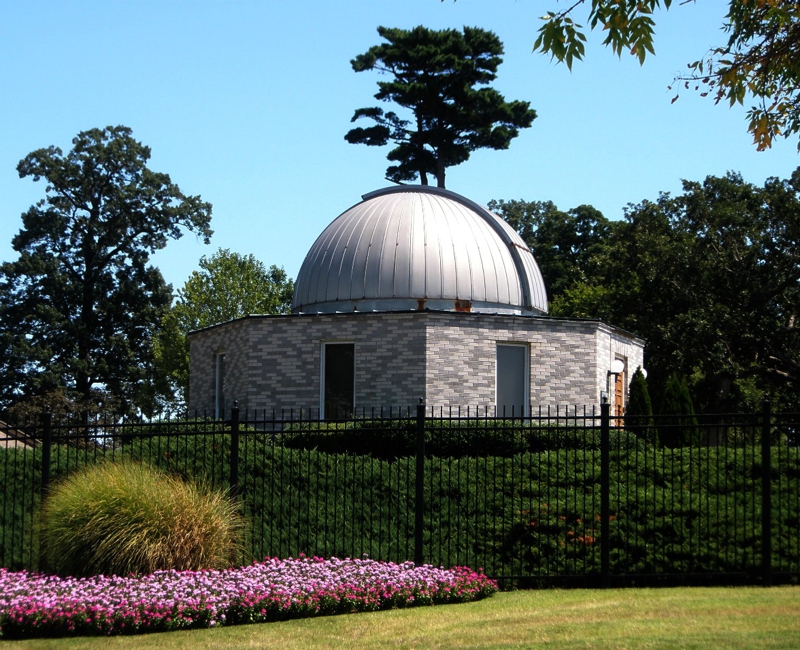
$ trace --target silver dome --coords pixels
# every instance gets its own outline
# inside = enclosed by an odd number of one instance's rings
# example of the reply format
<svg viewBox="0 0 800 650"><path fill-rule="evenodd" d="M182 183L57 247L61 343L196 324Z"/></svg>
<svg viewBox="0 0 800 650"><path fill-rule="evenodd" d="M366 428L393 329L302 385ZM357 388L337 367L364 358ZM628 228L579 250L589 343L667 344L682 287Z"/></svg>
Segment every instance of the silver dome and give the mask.
<svg viewBox="0 0 800 650"><path fill-rule="evenodd" d="M542 276L531 252L518 234L500 217L454 192L428 186L396 186L365 194L361 202L344 212L325 229L308 252L297 277L292 308L293 313L327 313L361 311L391 311L426 309L538 315L547 313L547 300Z"/></svg>

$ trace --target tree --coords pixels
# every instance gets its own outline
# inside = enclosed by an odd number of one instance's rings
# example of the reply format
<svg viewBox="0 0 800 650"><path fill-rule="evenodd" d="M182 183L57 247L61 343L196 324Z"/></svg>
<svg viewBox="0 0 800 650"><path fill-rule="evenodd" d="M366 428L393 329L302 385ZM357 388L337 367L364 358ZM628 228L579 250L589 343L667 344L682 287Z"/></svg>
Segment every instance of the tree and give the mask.
<svg viewBox="0 0 800 650"><path fill-rule="evenodd" d="M629 386L628 401L626 406L624 422L626 428L643 438L650 439L653 425L653 411L646 378L641 367L637 367Z"/></svg>
<svg viewBox="0 0 800 650"><path fill-rule="evenodd" d="M722 28L728 35L727 43L711 48L705 56L689 64L689 74L677 77L687 90L693 84L705 96L710 94L716 103L726 100L731 104L743 104L746 96L751 96L757 102L748 112L749 127L758 150L769 148L777 135L788 137L800 131L800 67L796 64L800 48L800 3L787 0L729 0L729 10ZM587 3L589 9L587 19L590 29L601 29L606 35L604 42L618 55L627 50L643 63L648 53L654 53L653 40L655 24L652 14L658 8L670 9L672 0L577 0L562 11L547 11L533 49L547 54L571 68L574 60L581 60L585 53L585 34L582 26L572 18L573 11Z"/></svg>
<svg viewBox="0 0 800 650"><path fill-rule="evenodd" d="M548 300L552 301L563 294L567 289L585 281L595 273L596 259L606 250L611 232L615 225L603 216L601 212L589 205L582 205L565 212L561 211L551 201L537 202L492 200L488 205L489 209L501 216L517 231L533 252L539 265L548 294Z"/></svg>
<svg viewBox="0 0 800 650"><path fill-rule="evenodd" d="M80 132L73 140L73 149L65 155L56 146L37 150L25 157L16 168L21 178L46 179L45 197L22 215L23 227L11 242L20 259L0 266L0 378L0 400L6 405L25 396L41 394L61 388L89 400L98 388L140 407L153 360L152 337L170 303L170 289L157 269L147 264L151 254L182 235L182 229L193 231L209 241L211 206L196 196L185 196L166 174L153 172L146 166L151 150L133 138L130 128L119 126Z"/></svg>
<svg viewBox="0 0 800 650"><path fill-rule="evenodd" d="M659 441L662 446L669 447L695 446L700 444L700 432L689 389L685 378L672 374L667 383L662 400L658 425Z"/></svg>
<svg viewBox="0 0 800 650"><path fill-rule="evenodd" d="M156 340L156 357L160 376L169 383L172 392L182 404L188 403L189 372L189 348L187 335L192 331L224 322L250 314L277 314L290 312L294 285L283 269L273 265L268 269L252 255L242 255L226 249L220 249L209 258L203 256L199 262L200 270L193 272L177 295L177 300L163 319L161 330Z"/></svg>
<svg viewBox="0 0 800 650"><path fill-rule="evenodd" d="M777 404L796 407L800 374L800 332L797 325L800 299L800 169L788 180L768 179L762 188L745 182L738 174L706 178L702 183L685 181L681 196L662 195L655 201L645 201L627 208L624 222L613 230L607 253L595 257L596 269L586 279L571 286L549 306L553 315L599 317L634 332L647 340L647 366L654 385L662 391L672 372L687 377L702 409L717 411L744 406L755 408L765 394L771 394Z"/></svg>
<svg viewBox="0 0 800 650"><path fill-rule="evenodd" d="M428 185L428 174L436 177L438 187L445 187L445 169L467 161L473 151L480 148L506 149L522 128L530 127L536 115L527 102L519 101L506 102L500 93L487 85L495 79L498 66L502 63L503 45L495 33L477 28L431 30L420 26L410 30L379 27L378 34L388 42L373 47L350 62L355 71L377 70L392 75L392 80L378 82L379 90L375 99L394 103L411 112L411 119L406 119L392 111L385 112L380 106L355 110L351 123L366 117L376 122L372 127L354 127L344 137L350 143L383 146L392 141L396 145L386 157L396 164L388 167L387 178L395 182L412 181L418 177L422 185Z"/></svg>
<svg viewBox="0 0 800 650"><path fill-rule="evenodd" d="M694 80L704 87L703 95L712 94L716 103L727 100L730 105L742 104L748 94L757 101L747 113L750 131L759 152L769 148L776 136L788 137L800 131L800 70L797 65L797 54L800 49L800 3L783 0L762 0L746 2L732 0L724 29L729 34L728 43L711 49L704 58L689 65L694 74L682 79L687 87Z"/></svg>

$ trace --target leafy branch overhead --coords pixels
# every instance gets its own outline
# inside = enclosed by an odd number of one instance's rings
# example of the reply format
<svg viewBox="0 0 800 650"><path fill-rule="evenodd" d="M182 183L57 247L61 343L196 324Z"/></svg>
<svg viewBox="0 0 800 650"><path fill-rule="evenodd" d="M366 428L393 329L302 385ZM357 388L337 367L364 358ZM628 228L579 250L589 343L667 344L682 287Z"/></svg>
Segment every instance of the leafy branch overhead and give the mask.
<svg viewBox="0 0 800 650"><path fill-rule="evenodd" d="M409 111L405 116L375 106L356 110L351 121L372 120L373 126L352 128L344 137L349 143L382 146L392 142L396 145L386 157L395 163L387 168L387 177L394 182L418 180L427 186L429 175L435 177L439 187L445 187L445 169L467 161L472 151L481 148L506 149L522 128L529 127L537 115L528 102L518 101L507 102L499 92L486 86L496 78L497 68L502 63L503 45L494 33L478 28L431 30L420 26L410 30L379 27L377 32L386 42L371 48L350 62L356 72L372 70L391 75L391 79L378 82L379 91L374 95L377 100L393 103Z"/></svg>
<svg viewBox="0 0 800 650"><path fill-rule="evenodd" d="M732 0L724 29L730 35L727 44L710 50L705 58L689 65L692 74L683 80L687 88L692 80L704 88L702 95L711 94L716 103L725 100L731 105L744 103L746 95L752 96L757 103L748 110L749 130L759 151L769 148L777 135L787 137L800 132L800 49L800 3L781 0L754 0L737 2Z"/></svg>
<svg viewBox="0 0 800 650"><path fill-rule="evenodd" d="M672 5L672 0L592 0L587 21L591 30L599 28L607 34L602 44L611 47L613 52L619 56L626 51L637 57L642 64L645 60L648 52L654 54L653 40L655 23L652 17L653 10L662 6L667 9ZM578 0L561 12L548 11L541 19L545 21L534 44L534 50L549 54L559 62L565 62L570 70L574 60L583 60L586 38L582 25L575 22L572 17L572 12L581 5L585 4L585 0Z"/></svg>
<svg viewBox="0 0 800 650"><path fill-rule="evenodd" d="M729 0L728 11L722 30L728 35L727 43L711 48L702 58L688 64L688 73L675 78L687 89L693 87L716 102L727 101L730 105L743 104L748 96L755 101L747 113L748 129L758 150L770 148L777 136L789 137L800 132L800 7L800 3L786 0ZM589 30L601 30L605 35L603 43L619 56L628 51L643 64L648 54L654 54L655 9L668 10L673 4L672 0L572 0L562 11L546 11L533 48L572 68L574 61L584 59L586 38L584 25L577 22L574 15L578 9L588 9L585 22ZM694 4L694 0L683 0L679 5Z"/></svg>

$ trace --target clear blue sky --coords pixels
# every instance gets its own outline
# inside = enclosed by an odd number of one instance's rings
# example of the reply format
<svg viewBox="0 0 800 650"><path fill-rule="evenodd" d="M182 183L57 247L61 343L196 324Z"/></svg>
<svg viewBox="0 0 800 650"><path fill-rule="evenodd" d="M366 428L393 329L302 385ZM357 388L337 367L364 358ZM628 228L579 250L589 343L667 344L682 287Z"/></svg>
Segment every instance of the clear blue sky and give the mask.
<svg viewBox="0 0 800 650"><path fill-rule="evenodd" d="M588 202L614 220L622 217L624 205L680 190L680 179L700 180L732 169L758 185L770 176L788 177L800 163L795 139L778 142L771 151L757 153L747 132L743 108L730 109L685 90L675 104L668 88L675 74L724 39L721 29L727 1L702 0L657 14L656 55L641 67L628 55L620 61L592 37L586 62L576 64L572 72L531 51L543 11L558 5L549 0L304 0L286 1L132 0L76 1L0 0L0 260L17 258L9 242L21 225L20 214L45 194L43 184L17 178L16 163L33 149L57 144L66 152L78 131L120 123L132 128L135 137L152 148L151 168L168 173L186 194L199 194L214 205L212 244L206 247L190 234L171 244L153 259L176 289L181 286L202 256L223 247L281 266L294 278L310 245L328 223L367 192L385 186L386 149L347 144L343 139L355 108L373 105L377 74L352 72L349 60L378 42L376 26L437 28L475 26L494 30L505 44L506 55L495 86L509 99L529 100L539 117L506 151L479 151L466 163L448 171L448 188L484 204L491 199L551 200L564 210Z"/></svg>

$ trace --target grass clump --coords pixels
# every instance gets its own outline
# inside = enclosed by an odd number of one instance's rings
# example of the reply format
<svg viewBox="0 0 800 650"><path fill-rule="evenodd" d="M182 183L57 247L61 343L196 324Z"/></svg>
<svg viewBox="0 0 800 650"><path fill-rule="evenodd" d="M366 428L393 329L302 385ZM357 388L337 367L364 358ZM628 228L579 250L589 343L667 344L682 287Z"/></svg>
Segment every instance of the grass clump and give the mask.
<svg viewBox="0 0 800 650"><path fill-rule="evenodd" d="M52 572L70 576L147 574L159 570L192 570L229 567L239 551L239 539L244 526L234 501L225 494L162 472L146 465L131 462L119 463L106 462L75 472L55 485L42 506L40 521L44 565Z"/></svg>

